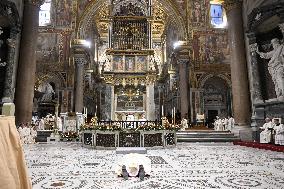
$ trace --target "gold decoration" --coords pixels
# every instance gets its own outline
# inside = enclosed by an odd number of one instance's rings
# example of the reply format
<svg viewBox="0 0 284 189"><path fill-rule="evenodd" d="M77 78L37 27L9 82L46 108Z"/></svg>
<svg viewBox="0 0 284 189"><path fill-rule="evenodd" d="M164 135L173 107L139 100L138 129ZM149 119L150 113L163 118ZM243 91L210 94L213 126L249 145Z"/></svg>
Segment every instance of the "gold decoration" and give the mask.
<svg viewBox="0 0 284 189"><path fill-rule="evenodd" d="M108 84L112 84L114 80L114 75L110 74L105 74L104 77L105 82Z"/></svg>
<svg viewBox="0 0 284 189"><path fill-rule="evenodd" d="M231 11L232 9L239 8L242 6L242 0L225 0L223 4L224 7L227 12Z"/></svg>

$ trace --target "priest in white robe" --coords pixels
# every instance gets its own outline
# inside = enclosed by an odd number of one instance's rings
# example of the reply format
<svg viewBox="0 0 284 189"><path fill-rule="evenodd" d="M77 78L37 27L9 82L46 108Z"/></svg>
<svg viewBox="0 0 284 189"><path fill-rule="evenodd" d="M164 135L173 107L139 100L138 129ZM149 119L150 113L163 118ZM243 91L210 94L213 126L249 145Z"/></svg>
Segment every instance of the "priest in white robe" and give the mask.
<svg viewBox="0 0 284 189"><path fill-rule="evenodd" d="M274 129L274 124L271 120L270 118L266 118L265 121L266 123L261 127L259 128L263 130L260 134L260 143L270 143L271 141L271 136L273 127Z"/></svg>
<svg viewBox="0 0 284 189"><path fill-rule="evenodd" d="M274 125L275 135L275 144L278 145L284 145L284 125L278 122L280 121L278 119L274 119L275 127Z"/></svg>
<svg viewBox="0 0 284 189"><path fill-rule="evenodd" d="M217 131L223 131L224 128L223 125L222 119L217 116L216 117L217 119L214 124L214 129Z"/></svg>
<svg viewBox="0 0 284 189"><path fill-rule="evenodd" d="M181 122L181 129L184 130L188 128L188 123L187 119L183 118Z"/></svg>
<svg viewBox="0 0 284 189"><path fill-rule="evenodd" d="M233 117L229 116L228 119L228 125L227 129L228 131L232 131L232 130L234 126L234 124L235 122Z"/></svg>
<svg viewBox="0 0 284 189"><path fill-rule="evenodd" d="M223 123L224 131L227 131L228 129L228 119L225 117L222 121Z"/></svg>

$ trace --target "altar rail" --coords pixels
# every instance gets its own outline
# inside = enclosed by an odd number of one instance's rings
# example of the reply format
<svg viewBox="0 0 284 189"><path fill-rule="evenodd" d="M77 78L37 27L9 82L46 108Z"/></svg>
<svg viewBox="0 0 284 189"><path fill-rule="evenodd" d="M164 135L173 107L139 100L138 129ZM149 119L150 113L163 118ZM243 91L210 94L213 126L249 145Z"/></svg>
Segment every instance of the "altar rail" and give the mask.
<svg viewBox="0 0 284 189"><path fill-rule="evenodd" d="M149 131L111 131L91 130L86 130L82 132L82 142L83 146L88 147L86 146L92 147L98 149L102 148L103 149L121 147L165 147L176 146L177 140L176 131L165 130Z"/></svg>
<svg viewBox="0 0 284 189"><path fill-rule="evenodd" d="M98 125L100 126L105 125L105 126L110 125L108 126L117 125L119 124L122 129L136 129L140 126L146 126L153 125L157 126L162 124L161 121L98 121Z"/></svg>

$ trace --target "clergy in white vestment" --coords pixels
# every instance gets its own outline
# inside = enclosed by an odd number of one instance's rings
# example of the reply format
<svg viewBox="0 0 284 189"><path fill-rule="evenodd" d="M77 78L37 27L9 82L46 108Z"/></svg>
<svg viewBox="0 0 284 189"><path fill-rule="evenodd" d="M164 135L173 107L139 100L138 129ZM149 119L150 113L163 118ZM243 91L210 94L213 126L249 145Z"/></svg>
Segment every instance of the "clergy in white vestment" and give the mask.
<svg viewBox="0 0 284 189"><path fill-rule="evenodd" d="M213 122L214 127L214 130L217 130L217 119L214 119L214 124Z"/></svg>
<svg viewBox="0 0 284 189"><path fill-rule="evenodd" d="M261 127L259 128L263 130L260 134L260 143L270 143L271 141L271 132L274 127L274 123L269 119L271 118L266 118L265 121L266 123Z"/></svg>
<svg viewBox="0 0 284 189"><path fill-rule="evenodd" d="M228 129L228 119L225 117L222 121L223 123L224 131L227 131Z"/></svg>
<svg viewBox="0 0 284 189"><path fill-rule="evenodd" d="M274 125L275 135L275 144L278 145L284 145L284 125L278 122L280 121L278 119L274 119L275 127Z"/></svg>
<svg viewBox="0 0 284 189"><path fill-rule="evenodd" d="M217 131L223 131L223 127L224 129L223 124L223 123L221 118L217 117L217 119L214 124L214 129Z"/></svg>
<svg viewBox="0 0 284 189"><path fill-rule="evenodd" d="M186 130L184 129L188 128L188 123L187 119L183 118L181 121L182 130Z"/></svg>
<svg viewBox="0 0 284 189"><path fill-rule="evenodd" d="M44 118L41 118L38 125L38 130L44 130L45 128L45 123Z"/></svg>
<svg viewBox="0 0 284 189"><path fill-rule="evenodd" d="M57 121L56 124L57 122L57 127L58 131L62 131L63 130L62 119L59 117L57 117Z"/></svg>
<svg viewBox="0 0 284 189"><path fill-rule="evenodd" d="M235 122L233 117L229 116L228 119L228 125L227 129L228 131L232 131L232 130L234 126L234 124Z"/></svg>

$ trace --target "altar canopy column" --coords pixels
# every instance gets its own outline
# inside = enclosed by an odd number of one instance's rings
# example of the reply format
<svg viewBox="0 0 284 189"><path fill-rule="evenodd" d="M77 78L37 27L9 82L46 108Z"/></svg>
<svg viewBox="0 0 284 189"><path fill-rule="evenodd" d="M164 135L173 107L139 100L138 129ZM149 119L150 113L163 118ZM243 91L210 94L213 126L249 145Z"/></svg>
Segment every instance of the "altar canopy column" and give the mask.
<svg viewBox="0 0 284 189"><path fill-rule="evenodd" d="M238 135L244 140L252 140L250 125L250 119L251 115L250 108L250 99L249 86L248 75L246 58L245 53L244 33L243 29L242 10L242 0L229 0L224 3L225 8L227 11L228 23L229 43L231 51L231 79L232 83L233 103L233 112L236 124L234 132L237 136Z"/></svg>
<svg viewBox="0 0 284 189"><path fill-rule="evenodd" d="M146 106L147 116L147 120L152 121L154 121L156 118L155 114L155 110L154 93L154 85L155 84L151 83L146 86L146 94L147 102Z"/></svg>
<svg viewBox="0 0 284 189"><path fill-rule="evenodd" d="M188 97L188 60L178 60L179 68L179 74L180 80L179 85L180 83L179 89L180 87L180 94L181 114L181 118L188 118L188 104L189 106Z"/></svg>
<svg viewBox="0 0 284 189"><path fill-rule="evenodd" d="M16 124L22 123L26 123L31 121L33 105L34 89L35 82L36 62L36 56L35 52L36 48L36 42L38 34L39 16L40 5L45 1L43 0L24 0L24 8L22 24L22 29L20 45L19 59L17 76L16 91L15 99L16 111L15 115L16 115Z"/></svg>
<svg viewBox="0 0 284 189"><path fill-rule="evenodd" d="M85 56L83 55L75 55L76 74L75 94L75 112L81 113L83 112L84 102L83 104L84 96L84 75L85 67L84 67L86 63Z"/></svg>

